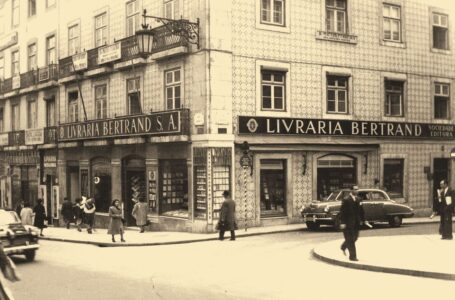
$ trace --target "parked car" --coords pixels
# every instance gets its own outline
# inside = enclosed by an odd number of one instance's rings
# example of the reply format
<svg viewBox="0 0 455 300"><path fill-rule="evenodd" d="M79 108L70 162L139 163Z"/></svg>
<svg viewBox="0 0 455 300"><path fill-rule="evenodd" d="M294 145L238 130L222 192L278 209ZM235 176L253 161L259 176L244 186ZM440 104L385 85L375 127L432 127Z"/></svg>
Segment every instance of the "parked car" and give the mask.
<svg viewBox="0 0 455 300"><path fill-rule="evenodd" d="M390 199L389 195L384 191L379 189L358 189L358 197L362 200L362 204L365 214L365 220L372 224L376 222L388 222L391 227L397 227L401 226L403 218L408 218L414 215L413 209L406 205L398 203ZM349 194L351 190L343 189L338 191L331 193L327 199L319 201L314 201L309 204L302 207L301 214L309 230L313 230L317 229L322 225L330 225L335 227L338 231L341 223L339 213L341 205L341 200Z"/></svg>
<svg viewBox="0 0 455 300"><path fill-rule="evenodd" d="M39 229L33 226L23 225L16 213L17 212L0 209L0 240L4 248L5 254L10 255L23 254L29 262L35 259L36 252L39 247L38 241Z"/></svg>

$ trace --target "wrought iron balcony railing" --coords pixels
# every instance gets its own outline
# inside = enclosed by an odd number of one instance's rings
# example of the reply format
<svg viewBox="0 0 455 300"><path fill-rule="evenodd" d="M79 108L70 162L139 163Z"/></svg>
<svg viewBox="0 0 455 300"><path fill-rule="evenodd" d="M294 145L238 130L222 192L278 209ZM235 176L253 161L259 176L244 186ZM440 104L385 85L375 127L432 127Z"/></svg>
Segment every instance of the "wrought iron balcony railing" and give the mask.
<svg viewBox="0 0 455 300"><path fill-rule="evenodd" d="M156 53L162 51L168 50L176 47L183 46L188 46L188 43L182 36L174 34L164 25L152 29L154 33L153 40L152 53Z"/></svg>

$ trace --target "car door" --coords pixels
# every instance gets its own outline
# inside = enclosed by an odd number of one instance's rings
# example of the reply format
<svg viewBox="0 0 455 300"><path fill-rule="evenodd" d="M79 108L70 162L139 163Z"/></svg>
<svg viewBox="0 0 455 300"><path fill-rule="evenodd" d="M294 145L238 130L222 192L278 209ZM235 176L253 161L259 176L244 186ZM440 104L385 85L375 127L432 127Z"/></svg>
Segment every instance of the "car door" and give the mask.
<svg viewBox="0 0 455 300"><path fill-rule="evenodd" d="M388 202L388 197L381 191L372 191L370 194L371 198L372 208L372 219L370 220L382 220L385 218L384 213L384 204L387 200Z"/></svg>
<svg viewBox="0 0 455 300"><path fill-rule="evenodd" d="M374 206L370 198L371 198L370 195L369 191L360 191L357 196L360 198L362 207L363 207L365 219L368 220L373 220Z"/></svg>

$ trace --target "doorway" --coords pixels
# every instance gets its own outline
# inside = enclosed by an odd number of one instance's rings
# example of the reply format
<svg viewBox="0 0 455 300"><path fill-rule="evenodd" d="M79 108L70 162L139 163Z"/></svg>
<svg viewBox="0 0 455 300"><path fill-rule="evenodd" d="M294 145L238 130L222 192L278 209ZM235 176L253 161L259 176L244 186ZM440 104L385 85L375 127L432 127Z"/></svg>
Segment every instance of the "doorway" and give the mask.
<svg viewBox="0 0 455 300"><path fill-rule="evenodd" d="M438 196L437 191L440 187L440 181L444 179L448 180L450 183L449 164L449 159L443 158L434 158L433 163L433 188L432 190L433 200L436 201Z"/></svg>
<svg viewBox="0 0 455 300"><path fill-rule="evenodd" d="M321 200L329 196L331 193L344 188L350 188L357 183L356 172L356 160L350 156L344 155L331 155L333 154L320 157L317 162L317 196L319 200Z"/></svg>
<svg viewBox="0 0 455 300"><path fill-rule="evenodd" d="M136 225L135 220L131 215L135 203L133 200L146 202L146 175L145 160L141 157L130 157L123 160L123 194L124 216L127 225L132 226Z"/></svg>
<svg viewBox="0 0 455 300"><path fill-rule="evenodd" d="M261 217L285 216L287 214L286 187L286 161L277 159L261 159L260 162L261 166L260 175L260 207Z"/></svg>

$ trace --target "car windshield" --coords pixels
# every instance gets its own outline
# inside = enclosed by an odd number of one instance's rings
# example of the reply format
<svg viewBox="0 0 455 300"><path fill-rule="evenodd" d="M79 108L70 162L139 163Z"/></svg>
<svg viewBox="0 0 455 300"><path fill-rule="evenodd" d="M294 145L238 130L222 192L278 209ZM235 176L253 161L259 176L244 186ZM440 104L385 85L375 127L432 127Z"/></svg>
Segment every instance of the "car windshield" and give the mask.
<svg viewBox="0 0 455 300"><path fill-rule="evenodd" d="M20 221L15 212L11 211L0 210L0 225L7 225L13 223L20 223Z"/></svg>
<svg viewBox="0 0 455 300"><path fill-rule="evenodd" d="M326 198L322 201L340 201L350 193L350 191L346 190L340 190L342 191L337 191L333 192Z"/></svg>

